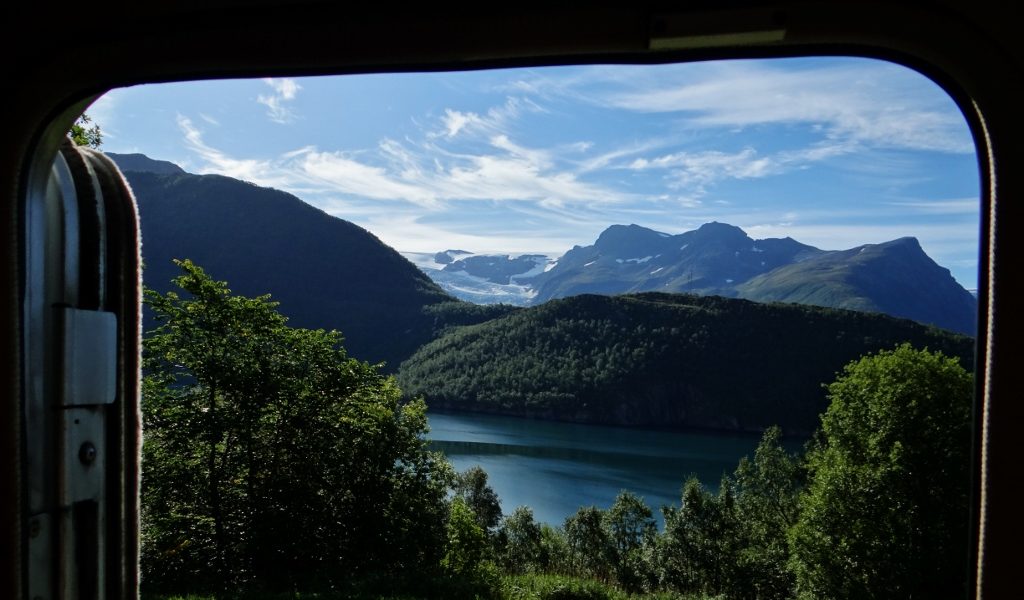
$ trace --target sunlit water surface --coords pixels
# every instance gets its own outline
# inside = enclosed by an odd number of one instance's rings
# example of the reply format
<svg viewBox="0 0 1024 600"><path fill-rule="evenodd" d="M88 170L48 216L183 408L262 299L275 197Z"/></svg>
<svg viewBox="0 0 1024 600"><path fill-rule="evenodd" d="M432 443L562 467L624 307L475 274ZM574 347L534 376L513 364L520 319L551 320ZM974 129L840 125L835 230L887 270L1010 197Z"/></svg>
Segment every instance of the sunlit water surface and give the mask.
<svg viewBox="0 0 1024 600"><path fill-rule="evenodd" d="M429 417L433 447L444 452L458 471L478 464L488 472L490 485L500 497L503 511L507 514L520 505L531 506L538 521L559 525L581 506L593 505L607 509L621 490L629 490L643 497L661 524L660 506L679 505L682 484L692 474L715 492L723 473L733 473L741 456L752 456L760 437L754 434L730 434L656 431L542 421L489 415L430 413ZM786 444L792 452L800 448L800 441L793 441Z"/></svg>

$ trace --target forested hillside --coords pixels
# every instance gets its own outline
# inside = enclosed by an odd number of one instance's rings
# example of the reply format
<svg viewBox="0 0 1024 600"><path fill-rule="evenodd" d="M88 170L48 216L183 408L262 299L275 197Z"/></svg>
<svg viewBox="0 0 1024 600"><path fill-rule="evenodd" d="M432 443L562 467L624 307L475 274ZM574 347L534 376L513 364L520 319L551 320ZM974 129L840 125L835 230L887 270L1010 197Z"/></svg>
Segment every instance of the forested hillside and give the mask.
<svg viewBox="0 0 1024 600"><path fill-rule="evenodd" d="M968 367L972 364L973 338L878 314L786 304L767 304L717 297L648 293L614 297L585 295L550 302L477 325L458 328L423 347L399 368L399 383L408 397L424 396L431 407L591 423L667 427L696 427L729 430L759 430L778 423L786 432L809 434L826 406L821 384L832 380L843 365L863 355L907 342L958 357Z"/></svg>

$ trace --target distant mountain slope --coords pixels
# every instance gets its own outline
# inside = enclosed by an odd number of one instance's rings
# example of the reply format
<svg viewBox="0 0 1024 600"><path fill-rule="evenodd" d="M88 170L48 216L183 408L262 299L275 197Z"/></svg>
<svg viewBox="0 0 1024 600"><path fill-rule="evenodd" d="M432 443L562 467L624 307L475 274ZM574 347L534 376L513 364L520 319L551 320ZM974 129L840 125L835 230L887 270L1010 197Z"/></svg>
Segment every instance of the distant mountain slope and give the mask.
<svg viewBox="0 0 1024 600"><path fill-rule="evenodd" d="M915 238L907 237L880 244L865 245L849 250L825 253L803 262L787 265L751 279L736 287L740 296L751 300L793 302L879 312L932 324L959 332L974 333L976 325L977 299L953 280L948 270L938 265L926 255Z"/></svg>
<svg viewBox="0 0 1024 600"><path fill-rule="evenodd" d="M176 164L168 161L158 160L154 159L142 154L126 154L106 153L118 166L124 172L145 172L159 174L172 175L185 174L186 172Z"/></svg>
<svg viewBox="0 0 1024 600"><path fill-rule="evenodd" d="M738 227L720 223L708 223L693 231L672 236L635 225L614 225L605 230L593 245L573 248L559 259L553 268L525 282L534 289L533 303L585 293L612 294L648 291L684 292L768 301L783 301L878 312L908 318L963 333L974 334L977 300L954 280L949 272L926 255L915 238L903 238L882 244L867 245L843 251L823 251L788 238L753 240Z"/></svg>
<svg viewBox="0 0 1024 600"><path fill-rule="evenodd" d="M580 295L517 311L495 320L456 329L424 346L400 367L399 384L409 396L424 395L431 407L580 422L638 426L707 428L723 430L759 430L776 423L789 432L805 434L813 431L826 404L822 383L830 382L844 365L862 355L905 342L960 357L963 365L972 368L973 339L886 315L786 304L763 304L743 300L683 294L645 293L619 296Z"/></svg>
<svg viewBox="0 0 1024 600"><path fill-rule="evenodd" d="M559 259L556 266L532 281L537 290L536 302L584 293L612 294L645 291L689 292L733 296L735 284L777 267L818 254L822 251L789 239L752 240L739 227L712 221L695 230L676 235L665 234L635 225L614 225L605 230L592 246L575 247Z"/></svg>
<svg viewBox="0 0 1024 600"><path fill-rule="evenodd" d="M271 294L294 326L339 329L351 356L368 361L387 361L391 370L445 325L446 314L460 311L456 301L407 260L363 228L327 214L289 194L221 176L188 174L167 169L162 161L111 154L125 172L138 201L141 221L145 284L163 292L169 288L170 279L178 274L172 258L190 258L216 278L226 280L233 291L247 295ZM467 308L468 313L482 320L481 311Z"/></svg>

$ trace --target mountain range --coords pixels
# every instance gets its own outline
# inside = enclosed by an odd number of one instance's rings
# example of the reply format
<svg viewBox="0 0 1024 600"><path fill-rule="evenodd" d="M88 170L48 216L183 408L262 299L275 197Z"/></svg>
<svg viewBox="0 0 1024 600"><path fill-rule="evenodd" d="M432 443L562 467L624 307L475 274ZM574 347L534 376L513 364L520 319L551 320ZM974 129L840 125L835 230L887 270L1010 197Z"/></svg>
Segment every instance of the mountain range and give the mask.
<svg viewBox="0 0 1024 600"><path fill-rule="evenodd" d="M384 361L391 372L419 348L450 327L478 323L513 311L513 305L538 305L553 299L588 293L682 292L780 302L793 302L890 314L973 335L977 301L926 255L913 237L841 251L824 251L788 238L753 240L738 227L714 222L683 234L671 235L635 225L612 225L591 246L576 246L557 259L540 254L489 256L456 249L404 257L363 228L322 211L289 194L224 176L189 174L174 164L137 154L110 154L133 187L140 211L145 284L164 292L177 272L172 258L190 258L217 278L227 280L234 291L250 296L270 293L294 326L339 329L352 356L373 362ZM479 305L499 299L504 305Z"/></svg>
<svg viewBox="0 0 1024 600"><path fill-rule="evenodd" d="M520 305L537 305L553 299L588 293L609 295L650 291L680 292L741 298L765 302L789 302L883 313L974 335L978 300L955 281L949 271L929 258L915 238L909 237L837 251L825 251L789 238L752 239L741 228L711 221L692 231L671 235L636 225L611 225L589 246L576 246L555 260L542 255L507 256L472 255L462 250L410 258L451 294L476 302L507 302ZM450 259L439 263L438 256Z"/></svg>
<svg viewBox="0 0 1024 600"><path fill-rule="evenodd" d="M957 329L944 319L958 297L973 312L973 299L910 238L837 252L823 251L789 239L752 240L737 227L714 222L675 237L633 225L609 227L592 246L577 246L556 260L539 254L487 257L456 249L412 257L454 281L488 282L499 291L515 290L537 306L481 305L456 299L404 257L361 227L327 214L289 194L224 176L189 174L171 163L136 155L110 154L125 174L135 194L140 214L145 285L166 292L178 270L171 259L188 257L237 292L251 297L270 293L293 326L341 330L349 355L372 362L383 361L409 395L424 395L434 407L596 423L745 430L777 422L794 432L809 433L824 405L820 385L852 358L903 342L939 349L970 364L973 339L878 313L913 310L918 319ZM865 312L735 299L727 295L750 295L773 301L845 304ZM643 291L684 288L704 295Z"/></svg>

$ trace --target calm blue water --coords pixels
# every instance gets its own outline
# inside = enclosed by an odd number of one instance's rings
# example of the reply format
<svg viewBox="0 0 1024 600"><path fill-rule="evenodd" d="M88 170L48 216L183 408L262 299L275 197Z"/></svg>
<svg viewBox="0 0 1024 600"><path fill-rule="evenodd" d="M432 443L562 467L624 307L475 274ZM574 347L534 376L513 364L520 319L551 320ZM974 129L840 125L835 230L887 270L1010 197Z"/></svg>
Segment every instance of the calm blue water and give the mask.
<svg viewBox="0 0 1024 600"><path fill-rule="evenodd" d="M660 506L679 505L682 484L692 474L715 492L723 473L732 473L741 457L752 454L761 436L651 431L611 427L552 422L488 415L430 413L429 437L435 448L444 452L458 471L478 464L488 472L490 485L500 497L503 511L507 514L520 505L531 506L538 521L559 525L581 506L593 505L606 510L621 490L628 489L643 497L661 522Z"/></svg>

